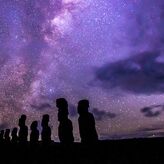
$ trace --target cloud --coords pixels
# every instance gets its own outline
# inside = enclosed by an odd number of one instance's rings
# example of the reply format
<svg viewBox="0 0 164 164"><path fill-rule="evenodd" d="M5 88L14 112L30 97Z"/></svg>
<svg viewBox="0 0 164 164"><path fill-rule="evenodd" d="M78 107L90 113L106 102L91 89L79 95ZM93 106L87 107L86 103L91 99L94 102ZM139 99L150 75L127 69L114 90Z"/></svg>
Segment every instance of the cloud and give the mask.
<svg viewBox="0 0 164 164"><path fill-rule="evenodd" d="M124 91L125 91L137 94L151 94L164 93L164 63L157 60L160 56L160 52L156 51L151 51L153 52L149 52L139 53L132 57L112 63L106 64L99 68L95 71L95 76L96 80L95 83L99 82L99 84L102 88L107 89L118 88Z"/></svg>
<svg viewBox="0 0 164 164"><path fill-rule="evenodd" d="M152 127L141 128L139 128L133 133L139 134L146 135L144 136L151 137L163 137L164 135L164 130L163 125L159 125L161 124L157 125L153 125Z"/></svg>
<svg viewBox="0 0 164 164"><path fill-rule="evenodd" d="M115 134L105 133L100 133L100 139L106 140L111 139L123 139L138 138L145 138L160 137L164 137L164 128L162 128L162 125L154 125L156 126L145 128L139 128L129 133L119 133Z"/></svg>
<svg viewBox="0 0 164 164"><path fill-rule="evenodd" d="M164 110L164 105L152 105L154 106L145 107L141 109L141 113L143 113L145 117L156 117L160 115L161 115Z"/></svg>
<svg viewBox="0 0 164 164"><path fill-rule="evenodd" d="M111 118L112 119L116 117L116 114L114 113L103 111L96 109L98 108L94 108L90 110L94 115L96 120L100 120L99 121L105 118ZM78 115L76 107L73 105L69 105L69 113L71 117L76 117Z"/></svg>
<svg viewBox="0 0 164 164"><path fill-rule="evenodd" d="M44 104L36 105L31 105L31 107L39 111L46 110L47 109L51 109L53 107L48 103L42 103Z"/></svg>
<svg viewBox="0 0 164 164"><path fill-rule="evenodd" d="M103 111L98 110L97 108L93 108L92 111L94 115L96 120L101 120L105 118L111 118L112 119L116 117L116 114L114 113Z"/></svg>
<svg viewBox="0 0 164 164"><path fill-rule="evenodd" d="M110 134L108 133L100 134L100 139L103 140L108 140L109 139L114 140L127 139L142 138L149 138L153 136L153 132L152 134L142 133L137 132L133 132L131 133L126 133L128 134L123 133L117 134Z"/></svg>
<svg viewBox="0 0 164 164"><path fill-rule="evenodd" d="M140 132L146 132L155 131L164 130L161 126L159 127L151 127L147 128L149 127L145 128L141 128L137 130Z"/></svg>

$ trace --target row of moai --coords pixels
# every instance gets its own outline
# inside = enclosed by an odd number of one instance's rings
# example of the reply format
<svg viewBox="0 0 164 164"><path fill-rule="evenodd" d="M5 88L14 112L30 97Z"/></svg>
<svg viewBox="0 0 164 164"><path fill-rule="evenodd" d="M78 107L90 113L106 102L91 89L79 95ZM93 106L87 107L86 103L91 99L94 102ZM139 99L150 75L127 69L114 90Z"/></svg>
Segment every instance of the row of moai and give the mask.
<svg viewBox="0 0 164 164"><path fill-rule="evenodd" d="M98 141L98 137L95 126L95 120L93 115L89 111L89 101L85 99L84 100L80 100L78 103L77 111L79 115L78 121L81 140L82 143L94 143ZM69 116L68 104L67 100L63 98L60 98L56 100L56 106L58 109L58 122L59 120L58 133L59 139L61 143L72 143L74 142L73 129L72 122L69 118L68 116ZM26 124L26 115L23 114L19 119L19 124L18 122L19 130L16 126L12 131L10 135L10 129L2 130L0 132L0 142L11 143L26 143L28 140L28 127ZM30 129L31 130L30 135L30 142L33 143L38 143L39 139L39 135L41 135L41 141L44 143L49 143L52 141L51 138L51 129L49 125L49 115L45 114L42 118L41 124L42 128L41 134L39 133L38 126L38 122L34 120L31 124Z"/></svg>

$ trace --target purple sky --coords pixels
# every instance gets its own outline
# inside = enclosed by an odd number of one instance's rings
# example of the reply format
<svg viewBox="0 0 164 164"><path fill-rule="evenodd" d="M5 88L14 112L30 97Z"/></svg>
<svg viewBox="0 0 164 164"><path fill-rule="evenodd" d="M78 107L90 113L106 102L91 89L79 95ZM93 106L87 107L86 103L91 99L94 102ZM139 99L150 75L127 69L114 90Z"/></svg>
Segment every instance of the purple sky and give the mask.
<svg viewBox="0 0 164 164"><path fill-rule="evenodd" d="M16 126L18 121L18 117L23 113L27 114L28 118L28 126L34 120L40 120L42 114L46 113L50 114L51 119L50 124L53 129L53 139L58 140L57 133L57 129L58 123L56 118L57 112L54 101L57 97L65 97L69 101L70 111L70 117L73 122L75 139L79 140L76 109L78 99L88 98L91 104L90 109L95 116L98 133L101 139L112 138L145 137L160 136L164 135L164 59L164 0L36 0L0 0L0 113L0 129Z"/></svg>

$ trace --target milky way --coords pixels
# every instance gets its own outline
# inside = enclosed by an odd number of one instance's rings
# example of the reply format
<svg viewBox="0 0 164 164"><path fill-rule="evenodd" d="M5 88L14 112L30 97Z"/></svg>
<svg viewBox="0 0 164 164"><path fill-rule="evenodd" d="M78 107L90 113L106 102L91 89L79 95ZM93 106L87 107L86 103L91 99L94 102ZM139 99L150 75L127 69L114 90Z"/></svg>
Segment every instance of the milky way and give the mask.
<svg viewBox="0 0 164 164"><path fill-rule="evenodd" d="M159 136L163 135L164 113L164 50L163 46L164 42L164 0L58 0L0 0L0 113L0 128L11 128L17 125L18 117L24 112L28 117L27 122L29 126L32 120L40 120L43 113L50 113L51 120L50 124L53 130L53 134L52 138L57 142L57 128L58 124L56 118L57 110L55 106L55 99L59 97L65 97L69 102L70 114L74 127L74 134L77 141L79 140L76 107L79 99L88 98L91 104L90 109L95 116L98 133L101 139L112 138L145 137Z"/></svg>

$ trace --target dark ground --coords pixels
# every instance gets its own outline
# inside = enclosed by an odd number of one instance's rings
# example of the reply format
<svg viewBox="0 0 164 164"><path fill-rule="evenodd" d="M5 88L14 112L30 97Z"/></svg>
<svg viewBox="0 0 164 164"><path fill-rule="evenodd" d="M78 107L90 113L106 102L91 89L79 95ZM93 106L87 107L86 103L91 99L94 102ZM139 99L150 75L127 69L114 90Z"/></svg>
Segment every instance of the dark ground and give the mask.
<svg viewBox="0 0 164 164"><path fill-rule="evenodd" d="M72 145L62 145L58 143L53 143L49 145L42 145L41 143L35 146L28 144L24 145L2 144L0 146L0 164L10 163L11 164L18 164L18 163L22 164L26 163L31 164L39 163L50 164L56 164L60 163L71 164L99 164L97 163L104 164L147 164L151 163L158 164L164 164L164 154L163 150L164 146L164 138L154 138L150 139L135 139L123 140L101 141L94 145L83 145L79 143L75 143Z"/></svg>

